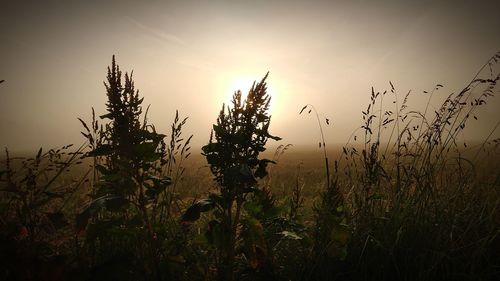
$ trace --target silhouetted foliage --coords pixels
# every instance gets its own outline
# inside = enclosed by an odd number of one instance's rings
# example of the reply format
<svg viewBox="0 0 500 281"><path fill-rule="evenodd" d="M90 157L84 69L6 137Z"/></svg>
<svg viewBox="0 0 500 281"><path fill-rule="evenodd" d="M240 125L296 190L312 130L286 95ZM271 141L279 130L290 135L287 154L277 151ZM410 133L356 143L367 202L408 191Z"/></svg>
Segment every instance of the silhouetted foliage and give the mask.
<svg viewBox="0 0 500 281"><path fill-rule="evenodd" d="M164 140L166 135L157 133L154 126L147 123L147 116L141 121L143 99L135 89L131 74L125 73L123 82L122 75L113 55L112 65L108 69L106 88L108 100L106 104L108 113L100 117L109 120L99 131L95 120L93 120L93 134L84 121L80 119L86 131L81 133L87 138L92 149L87 155L94 158L94 168L100 175L91 194L92 200L84 210L77 217L76 225L78 230L84 230L89 219L95 218L88 231L94 234L89 241L93 247L106 241L110 243L107 247L114 248L107 254L113 261L114 255L123 256L143 256L144 271L150 279L163 279L160 269L163 258L162 242L157 235L162 223L167 223L169 219L169 212L173 197L166 196L168 187L172 184L172 178L165 173L172 174L176 151L182 146L181 157L185 157L184 152L188 147L191 137L183 143L180 137L180 131L187 118L178 124L178 112L173 125L172 140L176 143L168 148ZM144 239L145 245L137 245L138 252L121 252L122 241L114 242L113 237L121 239L129 236Z"/></svg>
<svg viewBox="0 0 500 281"><path fill-rule="evenodd" d="M242 208L250 193L258 192L257 183L257 178L264 178L267 174L267 165L274 162L267 159L260 159L259 154L264 151L268 139L278 140L281 138L270 135L268 131L271 119L267 112L269 108L270 98L266 91L266 76L258 83L254 83L245 100L241 101L241 92L237 91L233 96L232 107L227 108L223 105L216 123L213 127L209 143L202 148L215 180L219 187L219 194L212 194L209 198L198 202L190 207L182 217L181 223L188 224L199 218L201 213L215 208L215 219L210 222L209 233L215 245L219 250L219 254L217 263L219 280L233 280L234 276L235 249L238 237L237 229L240 224ZM255 224L261 224L256 221L251 221Z"/></svg>
<svg viewBox="0 0 500 281"><path fill-rule="evenodd" d="M271 159L262 158L268 139L280 140L269 133L271 118L268 113L270 98L266 90L267 75L258 83L254 83L244 101L240 90L234 93L231 106L223 106L213 127L209 143L201 148L210 170L197 169L186 178L183 163L191 154L191 136L183 137L186 120L176 112L168 139L147 122L147 109L143 111L143 100L135 88L131 73L123 75L113 57L105 85L107 98L106 113L99 118L93 109L90 123L79 118L86 143L69 153L70 145L50 150L39 149L31 158L13 157L8 150L0 164L0 280L497 280L500 258L498 254L500 219L500 175L497 157L500 139L491 139L500 122L481 144L465 143L461 135L465 128L481 119L479 111L498 91L500 53L496 53L461 91L450 95L434 111L430 99L445 87L440 83L424 94L429 95L424 112L410 110L410 92L400 96L394 83L390 80L387 91L379 92L372 88L369 103L361 113L362 123L342 148L330 174L323 124L331 125L331 118L321 119L313 105L304 106L299 113L315 113L321 135L319 145L325 159L324 173L320 162L306 170L306 165L275 165L290 145L279 145ZM198 196L203 192L209 193L204 200Z"/></svg>

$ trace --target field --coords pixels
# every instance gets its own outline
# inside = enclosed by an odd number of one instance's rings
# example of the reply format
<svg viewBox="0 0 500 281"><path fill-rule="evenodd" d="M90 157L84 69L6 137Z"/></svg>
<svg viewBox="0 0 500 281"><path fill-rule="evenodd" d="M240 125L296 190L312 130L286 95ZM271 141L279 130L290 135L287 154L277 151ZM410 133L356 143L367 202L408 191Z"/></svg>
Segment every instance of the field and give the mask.
<svg viewBox="0 0 500 281"><path fill-rule="evenodd" d="M268 131L271 120L267 113L269 103L265 78L253 87L245 100L236 92L232 104L217 117L210 140L202 149L191 147L189 135L185 135L183 127L189 120L177 115L169 132L158 132L145 119L146 111L129 75L123 76L114 59L108 70L106 86L108 101L106 115L81 119L82 147L70 146L49 150L41 149L30 156L5 154L0 167L0 280L497 280L500 276L500 139L494 138L496 127L488 138L475 143L462 139L461 133L472 122L480 122L481 107L492 98L497 98L499 75L493 72L500 57L497 53L460 93L452 94L441 104L423 112L415 112L407 102L408 95L399 95L392 85L386 92L370 92L359 129L345 145L331 145L339 140L321 139L319 145L307 147L288 145ZM318 131L329 122L321 119L312 105L306 105L299 113L318 117Z"/></svg>

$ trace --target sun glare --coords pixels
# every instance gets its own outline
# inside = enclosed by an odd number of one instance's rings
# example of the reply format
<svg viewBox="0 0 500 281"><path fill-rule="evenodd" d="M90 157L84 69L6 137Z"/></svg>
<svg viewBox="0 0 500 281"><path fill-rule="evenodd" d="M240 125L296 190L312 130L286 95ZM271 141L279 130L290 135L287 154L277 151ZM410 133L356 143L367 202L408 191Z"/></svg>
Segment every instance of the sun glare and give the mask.
<svg viewBox="0 0 500 281"><path fill-rule="evenodd" d="M254 78L248 76L244 76L231 79L226 83L227 87L225 92L226 96L223 103L230 104L232 99L233 94L237 91L240 90L242 94L242 101L245 99L254 82L260 82L260 78L258 81ZM276 88L269 82L269 78L265 81L267 81L267 92L271 99L269 112L271 115L276 107L276 101L277 95Z"/></svg>

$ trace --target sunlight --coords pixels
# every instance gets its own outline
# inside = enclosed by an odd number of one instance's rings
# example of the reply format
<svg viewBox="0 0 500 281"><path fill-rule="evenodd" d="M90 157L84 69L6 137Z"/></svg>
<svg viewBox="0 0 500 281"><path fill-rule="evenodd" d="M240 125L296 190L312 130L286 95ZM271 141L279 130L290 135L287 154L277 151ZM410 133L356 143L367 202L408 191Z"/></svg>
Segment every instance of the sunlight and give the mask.
<svg viewBox="0 0 500 281"><path fill-rule="evenodd" d="M240 76L238 77L230 78L226 84L224 103L230 104L233 95L235 91L240 90L242 94L242 100L244 100L248 94L249 91L253 84L256 79L251 76ZM272 114L276 108L277 95L276 86L271 83L269 76L266 81L267 83L267 92L271 98L269 113ZM256 82L259 82L261 78L260 79Z"/></svg>

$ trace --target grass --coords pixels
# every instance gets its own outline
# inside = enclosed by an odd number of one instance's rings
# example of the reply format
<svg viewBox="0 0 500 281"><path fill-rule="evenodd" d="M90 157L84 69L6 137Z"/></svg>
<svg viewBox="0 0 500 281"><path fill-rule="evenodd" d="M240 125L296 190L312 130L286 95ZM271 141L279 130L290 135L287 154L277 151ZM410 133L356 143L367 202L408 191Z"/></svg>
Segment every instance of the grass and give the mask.
<svg viewBox="0 0 500 281"><path fill-rule="evenodd" d="M114 91L108 106L114 118L100 120L93 111L91 122L82 121L86 144L70 153L71 147L37 153L33 158L13 157L7 153L0 173L0 279L5 280L380 280L497 280L500 272L500 200L499 139L494 139L498 125L482 142L473 143L463 139L463 131L474 122L481 122L481 108L498 93L498 62L500 54L495 54L460 92L447 96L435 110L430 100L445 91L441 84L423 93L430 96L423 112L411 108L412 92L400 94L391 81L387 91L371 91L367 108L361 113L360 124L344 146L331 146L321 133L320 148L300 149L290 145L281 145L275 150L261 151L266 142L259 142L260 161L275 161L263 170L254 162L243 175L222 180L227 170L218 169L219 181L214 181L214 167L207 166L205 157L189 148L190 137L184 137L183 126L189 121L176 114L168 136L157 133L142 112L141 99L134 93L132 77L127 76L123 88L107 85L108 94ZM235 151L243 147L231 141L234 133L227 122L226 131L219 131L204 153L213 153L214 143L225 140ZM322 120L311 104L300 112L315 112L320 132L328 120ZM249 136L266 133L259 126L245 127ZM121 112L119 98L122 93L132 106ZM239 153L234 167L251 159L246 153ZM231 204L211 202L217 198L231 197ZM236 129L245 122L233 111ZM108 81L116 81L120 73L109 72ZM83 213L88 226L76 223ZM119 131L130 125L130 137ZM128 121L119 118L123 112L129 112ZM242 188L240 193L231 192L231 186ZM128 178L128 189L123 189L124 178ZM230 117L221 113L219 123ZM222 168L228 161L214 163ZM264 172L268 173L266 177L255 179ZM142 148L132 153L130 147Z"/></svg>

